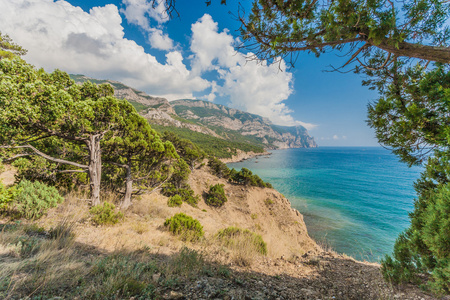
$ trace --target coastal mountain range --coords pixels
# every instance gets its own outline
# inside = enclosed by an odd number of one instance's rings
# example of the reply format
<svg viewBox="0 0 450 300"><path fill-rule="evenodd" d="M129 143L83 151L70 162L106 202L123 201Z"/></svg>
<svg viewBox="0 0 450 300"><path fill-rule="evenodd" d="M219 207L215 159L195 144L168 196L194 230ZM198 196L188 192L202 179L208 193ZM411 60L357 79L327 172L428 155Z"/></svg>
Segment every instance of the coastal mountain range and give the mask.
<svg viewBox="0 0 450 300"><path fill-rule="evenodd" d="M282 126L273 124L269 119L256 115L207 101L186 99L172 101L159 97L154 97L116 81L108 80L100 80L81 75L70 75L78 84L88 80L97 84L108 83L113 86L116 98L125 99L131 103L141 115L145 117L156 129L164 130L176 129L177 133L189 139L187 132L192 131L226 141L234 142L239 144L246 143L264 149L306 148L317 147L313 137L311 137L303 126Z"/></svg>

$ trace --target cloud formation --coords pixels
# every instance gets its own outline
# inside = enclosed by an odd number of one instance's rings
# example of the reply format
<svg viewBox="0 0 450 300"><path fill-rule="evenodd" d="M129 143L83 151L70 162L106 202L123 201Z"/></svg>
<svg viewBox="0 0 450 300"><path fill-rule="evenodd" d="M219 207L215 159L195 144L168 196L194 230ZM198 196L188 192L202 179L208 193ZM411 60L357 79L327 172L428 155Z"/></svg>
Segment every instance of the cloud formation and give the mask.
<svg viewBox="0 0 450 300"><path fill-rule="evenodd" d="M161 28L161 24L165 23L170 19L163 1L141 0L122 0L124 7L119 11L123 13L129 24L133 24L141 28L148 36L148 41L153 48L167 51L174 48L174 41L166 34L164 34ZM152 20L156 21L158 24L157 28L151 26Z"/></svg>
<svg viewBox="0 0 450 300"><path fill-rule="evenodd" d="M303 125L308 129L312 129L315 125L297 121L289 114L293 112L283 103L293 92L292 86L293 80L292 73L286 71L286 63L268 65L267 62L248 61L246 57L253 55L250 53L244 54L236 52L234 45L237 41L225 30L219 33L217 24L210 15L206 14L191 26L192 31L191 50L194 54L192 69L195 74L208 70L217 70L219 77L223 83L214 87L206 99L211 100L215 98L215 94L230 97L230 106L269 118L273 123L281 125Z"/></svg>
<svg viewBox="0 0 450 300"><path fill-rule="evenodd" d="M151 29L150 24L149 18L154 20L160 24L167 22L170 18L166 12L166 8L163 1L141 0L122 0L122 4L126 7L120 11L124 13L127 20L130 24L134 24L146 30Z"/></svg>
<svg viewBox="0 0 450 300"><path fill-rule="evenodd" d="M81 8L73 6L69 3L61 0L54 2L50 0L0 0L0 29L12 37L14 41L30 51L25 58L29 62L50 71L57 68L64 70L70 73L79 73L98 78L117 80L153 95L169 97L173 99L191 97L193 92L202 91L211 85L208 81L192 74L184 64L182 54L178 51L167 52L165 63L161 63L153 56L145 52L143 48L134 41L124 38L124 33L118 8L114 5L107 5L103 7L94 7L88 12L84 12ZM155 43L159 43L160 47L166 47L169 42L162 37L159 41L155 38ZM142 18L135 14L136 23L144 22ZM137 2L138 0L127 0Z"/></svg>

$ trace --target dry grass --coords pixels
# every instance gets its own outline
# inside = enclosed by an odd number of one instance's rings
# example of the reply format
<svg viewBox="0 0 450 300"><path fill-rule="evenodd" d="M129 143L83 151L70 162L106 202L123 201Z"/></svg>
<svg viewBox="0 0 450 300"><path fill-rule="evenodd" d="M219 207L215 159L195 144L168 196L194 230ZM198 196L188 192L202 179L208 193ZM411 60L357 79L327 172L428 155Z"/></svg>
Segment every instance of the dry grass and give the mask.
<svg viewBox="0 0 450 300"><path fill-rule="evenodd" d="M42 230L34 230L30 227L16 225L4 226L0 236L0 286L0 298L7 299L14 295L30 296L44 290L52 290L52 293L69 288L74 288L77 284L78 277L86 276L89 269L86 266L86 262L82 261L77 249L73 247L73 243L74 235L72 231L73 225L65 220L55 228L47 232L42 232Z"/></svg>
<svg viewBox="0 0 450 300"><path fill-rule="evenodd" d="M267 254L267 246L260 236L248 230L244 230L236 227L229 227L220 231L219 231L215 238L215 243L227 248L233 263L239 266L248 267L252 265L256 257Z"/></svg>
<svg viewBox="0 0 450 300"><path fill-rule="evenodd" d="M0 299L9 299L26 298L47 299L60 296L69 299L129 299L133 297L141 299L151 299L155 297L155 285L159 284L169 287L177 284L180 280L193 279L203 275L220 276L227 267L217 265L207 261L202 253L186 248L171 256L149 254L147 246L138 251L120 251L107 254L102 254L83 245L75 243L74 224L66 219L50 230L44 230L36 225L25 225L15 224L1 225L0 244Z"/></svg>

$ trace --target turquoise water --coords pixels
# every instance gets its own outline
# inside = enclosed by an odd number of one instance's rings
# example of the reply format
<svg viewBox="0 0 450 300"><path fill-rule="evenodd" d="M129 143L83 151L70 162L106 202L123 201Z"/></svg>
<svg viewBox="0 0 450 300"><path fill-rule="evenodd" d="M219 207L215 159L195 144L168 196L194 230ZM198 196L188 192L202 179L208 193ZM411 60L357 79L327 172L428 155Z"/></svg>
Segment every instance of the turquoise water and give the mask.
<svg viewBox="0 0 450 300"><path fill-rule="evenodd" d="M421 171L419 167L408 168L406 164L399 162L398 158L385 149L377 147L319 147L321 148L276 150L268 157L262 156L241 162L227 164L231 168L239 169L245 166L270 183L290 200L291 204L303 214L310 235L317 241L327 244L340 253L344 253L356 258L371 261L379 261L384 255L392 252L394 242L399 233L409 226L408 212L412 211L415 194L413 183L419 176Z"/></svg>

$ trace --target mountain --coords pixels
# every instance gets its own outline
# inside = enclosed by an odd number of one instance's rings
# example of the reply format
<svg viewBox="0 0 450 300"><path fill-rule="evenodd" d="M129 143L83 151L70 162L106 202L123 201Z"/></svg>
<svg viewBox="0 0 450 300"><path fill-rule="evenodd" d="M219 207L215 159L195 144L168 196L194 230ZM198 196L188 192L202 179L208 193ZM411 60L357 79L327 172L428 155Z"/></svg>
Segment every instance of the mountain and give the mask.
<svg viewBox="0 0 450 300"><path fill-rule="evenodd" d="M226 138L238 134L253 140L255 139L266 148L272 149L313 147L317 146L314 140L303 126L281 126L272 124L268 119L260 116L206 101L185 99L169 102L179 117L205 126L213 130L217 133Z"/></svg>
<svg viewBox="0 0 450 300"><path fill-rule="evenodd" d="M116 98L126 99L135 107L137 111L149 121L155 129L160 131L172 130L182 137L203 145L208 148L214 143L217 148L222 147L228 148L227 153L236 154L236 149L243 151L261 152L266 149L302 148L317 147L316 143L303 126L282 126L272 124L269 119L260 116L206 101L186 99L178 100L170 102L163 98L150 96L143 92L127 86L117 81L93 79L83 75L70 75L78 84L88 80L98 84L109 83L114 87ZM221 156L228 156L224 151Z"/></svg>

